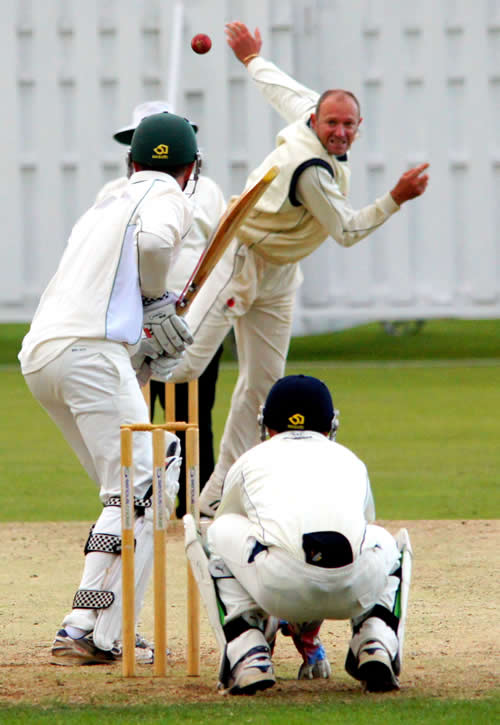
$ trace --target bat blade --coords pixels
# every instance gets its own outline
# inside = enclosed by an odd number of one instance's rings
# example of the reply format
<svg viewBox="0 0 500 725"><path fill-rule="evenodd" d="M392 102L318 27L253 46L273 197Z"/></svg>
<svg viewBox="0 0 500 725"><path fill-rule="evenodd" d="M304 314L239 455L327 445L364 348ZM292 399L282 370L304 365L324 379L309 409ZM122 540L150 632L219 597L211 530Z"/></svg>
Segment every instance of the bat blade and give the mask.
<svg viewBox="0 0 500 725"><path fill-rule="evenodd" d="M273 166L251 187L244 192L229 205L212 234L208 244L200 258L176 304L177 314L184 315L212 270L220 259L249 213L278 174L279 170L277 166Z"/></svg>

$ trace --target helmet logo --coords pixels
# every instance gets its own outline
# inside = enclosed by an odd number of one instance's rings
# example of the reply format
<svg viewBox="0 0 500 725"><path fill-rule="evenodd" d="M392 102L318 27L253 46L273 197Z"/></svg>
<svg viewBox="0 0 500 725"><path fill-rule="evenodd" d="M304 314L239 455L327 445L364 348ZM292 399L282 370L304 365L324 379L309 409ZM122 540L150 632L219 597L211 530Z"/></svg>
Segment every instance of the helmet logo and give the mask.
<svg viewBox="0 0 500 725"><path fill-rule="evenodd" d="M291 427L296 428L303 428L304 426L305 420L305 416L299 413L296 413L288 418L289 424L290 422Z"/></svg>
<svg viewBox="0 0 500 725"><path fill-rule="evenodd" d="M163 159L168 158L169 148L169 146L164 144L160 144L154 148L152 158L155 159Z"/></svg>

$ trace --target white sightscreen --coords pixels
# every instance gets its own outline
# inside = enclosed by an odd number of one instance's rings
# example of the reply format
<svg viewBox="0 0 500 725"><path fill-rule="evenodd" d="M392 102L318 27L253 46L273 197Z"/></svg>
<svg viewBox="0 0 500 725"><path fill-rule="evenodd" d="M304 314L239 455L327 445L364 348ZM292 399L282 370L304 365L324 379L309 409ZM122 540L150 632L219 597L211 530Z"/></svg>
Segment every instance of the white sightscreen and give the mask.
<svg viewBox="0 0 500 725"><path fill-rule="evenodd" d="M205 157L205 172L219 182L227 196L241 191L247 174L271 148L280 120L248 82L246 71L227 48L223 31L226 20L242 19L252 28L259 26L265 39L262 53L306 84L321 91L329 87L346 87L358 94L363 112L362 135L352 148L352 201L359 208L391 188L403 170L426 159L431 163L431 184L423 198L407 204L388 224L354 248L344 250L330 240L302 264L306 279L297 299L295 334L329 330L348 322L383 319L419 319L450 316L478 318L500 316L500 244L497 231L500 219L500 0L331 0L2 0L3 41L0 47L3 118L0 147L3 170L3 191L0 202L3 236L0 252L0 321L29 321L41 292L55 269L73 222L91 204L102 183L123 173L125 149L112 140L112 132L130 121L133 107L144 100L163 98L200 125L199 140ZM198 31L210 34L214 46L209 54L199 57L190 50L189 39Z"/></svg>

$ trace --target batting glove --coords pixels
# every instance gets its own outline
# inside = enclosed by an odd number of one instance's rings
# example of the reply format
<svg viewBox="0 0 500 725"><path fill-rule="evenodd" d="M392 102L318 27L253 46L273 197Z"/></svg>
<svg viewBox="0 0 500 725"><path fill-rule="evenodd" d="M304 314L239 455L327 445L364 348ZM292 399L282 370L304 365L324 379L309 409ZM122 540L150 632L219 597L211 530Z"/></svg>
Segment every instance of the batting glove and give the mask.
<svg viewBox="0 0 500 725"><path fill-rule="evenodd" d="M151 368L148 361L145 359L140 368L136 369L136 377L140 386L140 387L144 387L149 381L152 375Z"/></svg>
<svg viewBox="0 0 500 725"><path fill-rule="evenodd" d="M193 338L190 330L184 319L177 315L176 310L177 296L167 292L161 299L143 298L144 320L144 329L149 339L154 338L160 345L165 354L171 357L176 357L185 350L186 346L192 344Z"/></svg>
<svg viewBox="0 0 500 725"><path fill-rule="evenodd" d="M179 357L173 358L166 355L161 355L154 359L149 361L149 365L152 377L156 380L163 382L168 381L172 376L173 372L183 357L183 352Z"/></svg>
<svg viewBox="0 0 500 725"><path fill-rule="evenodd" d="M131 357L131 363L134 370L138 371L146 358L150 359L154 359L163 354L163 350L155 338L150 339L143 333L137 350Z"/></svg>
<svg viewBox="0 0 500 725"><path fill-rule="evenodd" d="M149 363L151 360L159 357L163 351L160 345L155 338L148 339L143 332L138 349L131 357L131 364L136 373L138 381L141 387L145 386L151 377L152 373Z"/></svg>

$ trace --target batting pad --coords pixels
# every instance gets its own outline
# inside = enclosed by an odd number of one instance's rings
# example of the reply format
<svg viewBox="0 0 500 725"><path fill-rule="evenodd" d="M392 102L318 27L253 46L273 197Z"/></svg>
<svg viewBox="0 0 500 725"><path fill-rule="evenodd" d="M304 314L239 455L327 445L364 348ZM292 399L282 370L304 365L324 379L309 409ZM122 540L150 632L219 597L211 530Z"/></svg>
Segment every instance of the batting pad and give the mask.
<svg viewBox="0 0 500 725"><path fill-rule="evenodd" d="M103 584L103 588L114 593L114 602L107 609L99 610L93 634L94 643L98 648L108 651L121 639L122 627L122 566L121 557L117 556L109 569ZM153 515L152 508L145 509L145 515L136 520L134 528L134 537L136 541L135 562L135 607L136 621L140 613L153 565Z"/></svg>

